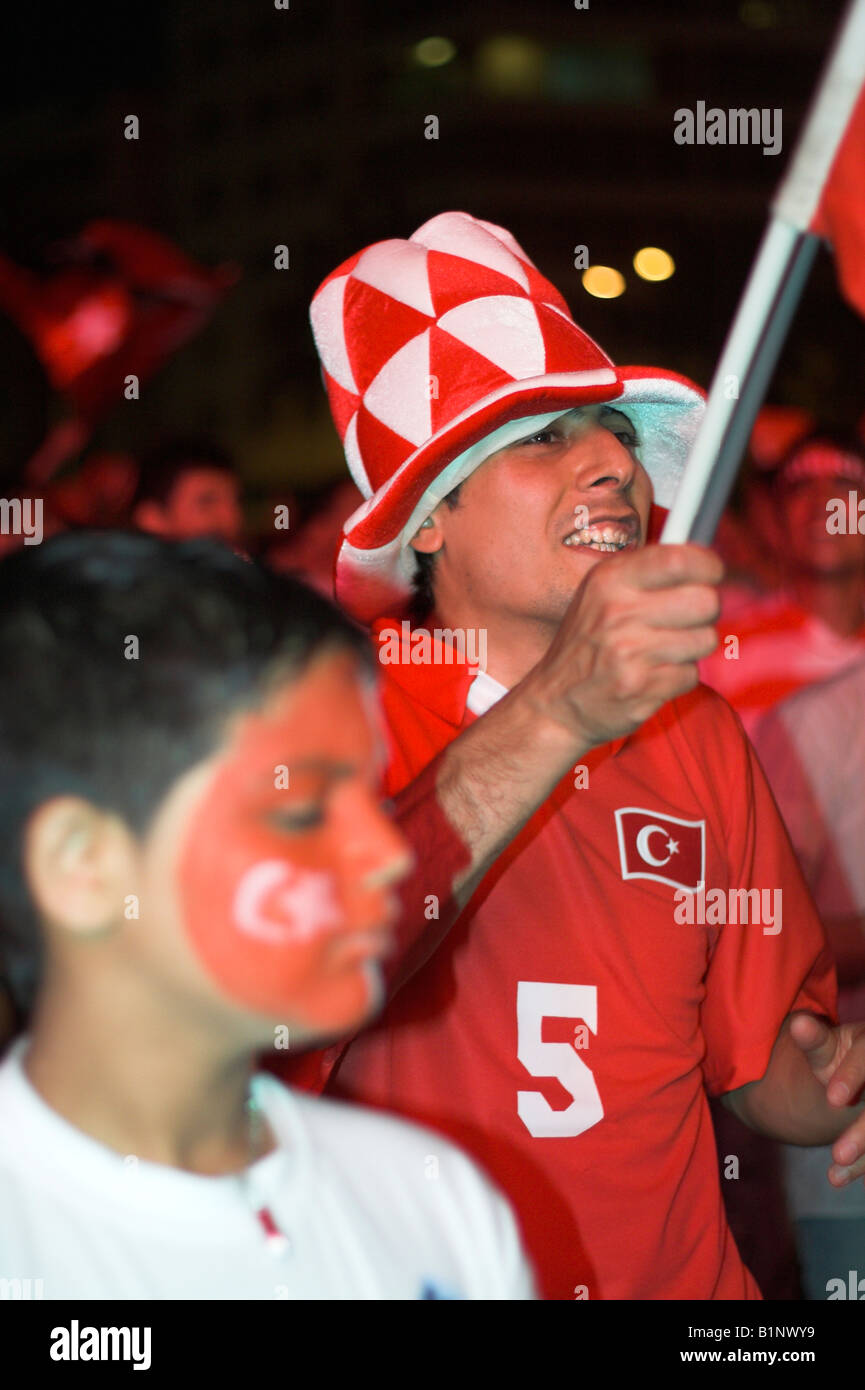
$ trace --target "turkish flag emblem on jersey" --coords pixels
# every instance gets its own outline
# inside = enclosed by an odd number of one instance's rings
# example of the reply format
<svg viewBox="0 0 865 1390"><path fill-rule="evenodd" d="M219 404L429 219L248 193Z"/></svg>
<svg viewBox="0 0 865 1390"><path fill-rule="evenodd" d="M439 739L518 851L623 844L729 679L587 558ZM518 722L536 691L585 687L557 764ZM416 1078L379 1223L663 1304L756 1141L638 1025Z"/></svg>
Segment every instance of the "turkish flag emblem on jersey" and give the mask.
<svg viewBox="0 0 865 1390"><path fill-rule="evenodd" d="M622 876L624 880L636 878L652 879L686 891L695 891L704 886L705 868L705 820L691 821L639 807L628 807L615 810L615 818Z"/></svg>

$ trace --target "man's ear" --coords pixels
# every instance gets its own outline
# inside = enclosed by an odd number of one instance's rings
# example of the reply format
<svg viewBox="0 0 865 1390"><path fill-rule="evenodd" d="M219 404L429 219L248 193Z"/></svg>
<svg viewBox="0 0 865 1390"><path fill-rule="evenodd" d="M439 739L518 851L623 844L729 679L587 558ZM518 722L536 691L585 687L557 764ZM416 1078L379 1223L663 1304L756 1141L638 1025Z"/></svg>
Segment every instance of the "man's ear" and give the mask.
<svg viewBox="0 0 865 1390"><path fill-rule="evenodd" d="M56 928L82 936L105 934L123 920L124 901L135 878L137 842L128 827L117 817L81 798L61 795L43 804L33 814L25 827L23 851L24 868L30 892L40 917Z"/></svg>
<svg viewBox="0 0 865 1390"><path fill-rule="evenodd" d="M444 503L440 503L429 517L422 524L409 543L416 552L431 554L440 550L444 542L444 536L440 520L440 512Z"/></svg>
<svg viewBox="0 0 865 1390"><path fill-rule="evenodd" d="M165 535L167 524L163 509L158 503L151 501L143 501L134 508L132 516L133 524L139 529L160 536Z"/></svg>

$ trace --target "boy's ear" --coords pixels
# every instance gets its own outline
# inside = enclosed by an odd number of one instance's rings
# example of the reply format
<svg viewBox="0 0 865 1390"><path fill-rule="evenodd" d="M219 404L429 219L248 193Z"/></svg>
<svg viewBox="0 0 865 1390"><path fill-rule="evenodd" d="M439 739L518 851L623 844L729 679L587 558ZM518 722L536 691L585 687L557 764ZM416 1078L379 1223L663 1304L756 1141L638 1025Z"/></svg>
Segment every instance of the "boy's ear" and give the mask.
<svg viewBox="0 0 865 1390"><path fill-rule="evenodd" d="M434 511L422 524L409 543L416 552L423 553L434 553L441 549L444 541L444 536L440 521L440 510L443 504L441 503Z"/></svg>
<svg viewBox="0 0 865 1390"><path fill-rule="evenodd" d="M29 889L40 918L57 928L80 935L104 934L123 920L123 905L136 871L136 842L129 828L117 817L83 799L61 795L43 804L33 813L25 829L23 861Z"/></svg>

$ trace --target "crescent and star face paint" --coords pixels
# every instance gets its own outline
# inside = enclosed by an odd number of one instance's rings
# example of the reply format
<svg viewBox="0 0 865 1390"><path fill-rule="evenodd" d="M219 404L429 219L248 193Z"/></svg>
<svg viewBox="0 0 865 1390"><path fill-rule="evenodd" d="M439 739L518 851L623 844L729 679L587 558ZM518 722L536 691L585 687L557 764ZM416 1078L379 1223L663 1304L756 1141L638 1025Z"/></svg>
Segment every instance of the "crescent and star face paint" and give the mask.
<svg viewBox="0 0 865 1390"><path fill-rule="evenodd" d="M403 838L381 811L376 790L378 739L369 711L369 697L350 656L334 653L316 660L296 683L276 693L263 708L241 715L202 797L191 813L177 864L181 911L189 940L201 965L222 994L248 1009L323 1035L347 1030L364 1019L380 1002L379 960L390 949L395 900L389 886L406 872L407 854Z"/></svg>

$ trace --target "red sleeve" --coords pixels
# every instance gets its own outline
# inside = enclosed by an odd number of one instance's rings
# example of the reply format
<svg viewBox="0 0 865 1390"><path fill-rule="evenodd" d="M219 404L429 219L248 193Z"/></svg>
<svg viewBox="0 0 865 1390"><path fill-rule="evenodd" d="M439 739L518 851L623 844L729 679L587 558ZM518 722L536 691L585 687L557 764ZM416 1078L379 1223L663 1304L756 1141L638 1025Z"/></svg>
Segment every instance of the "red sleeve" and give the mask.
<svg viewBox="0 0 865 1390"><path fill-rule="evenodd" d="M704 1075L709 1092L718 1095L759 1079L764 1074L775 1041L786 1016L803 1008L837 1021L837 988L834 965L822 926L801 873L783 823L753 749L726 703L716 699L712 708L713 734L711 742L717 765L710 773L727 792L723 802L730 888L755 889L772 894L768 901L773 910L780 906L780 932L777 917L768 931L762 923L721 926L708 968L701 1022L705 1041Z"/></svg>

